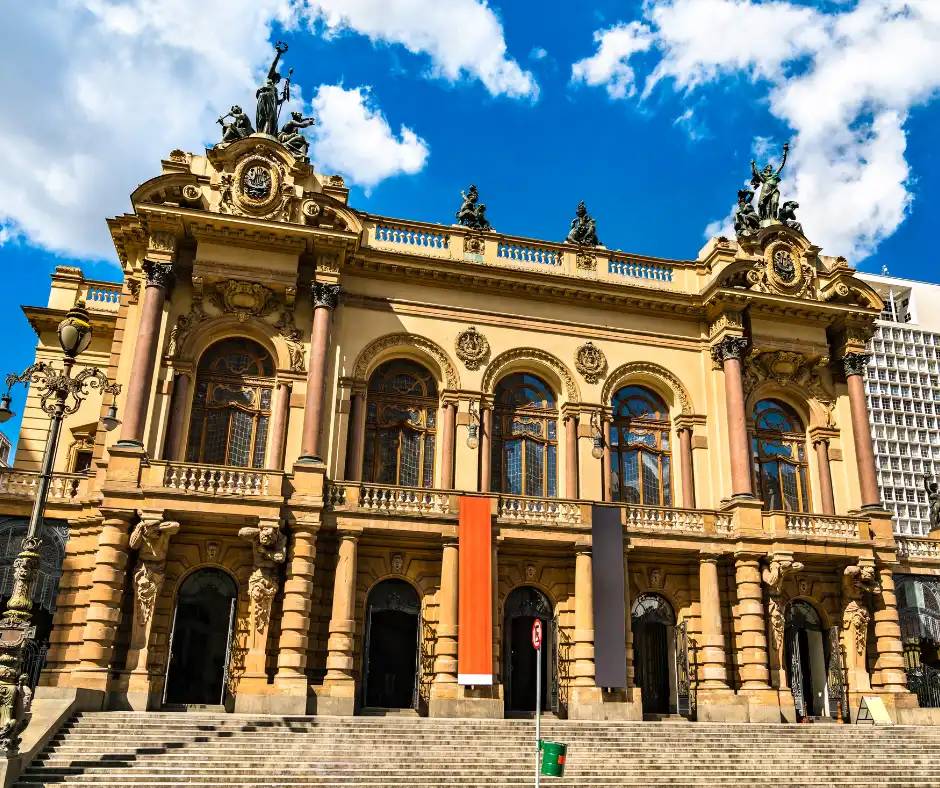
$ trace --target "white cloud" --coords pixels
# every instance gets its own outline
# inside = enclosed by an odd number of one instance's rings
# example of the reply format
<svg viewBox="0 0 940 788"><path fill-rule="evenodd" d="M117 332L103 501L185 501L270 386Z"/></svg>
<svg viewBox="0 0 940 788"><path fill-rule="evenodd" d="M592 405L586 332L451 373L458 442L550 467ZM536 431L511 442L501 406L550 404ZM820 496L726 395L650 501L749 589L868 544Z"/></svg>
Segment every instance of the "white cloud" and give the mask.
<svg viewBox="0 0 940 788"><path fill-rule="evenodd" d="M542 60L548 57L548 52L545 48L541 47L534 47L531 51L529 57L534 60Z"/></svg>
<svg viewBox="0 0 940 788"><path fill-rule="evenodd" d="M538 86L531 73L522 69L508 54L501 21L485 0L307 0L306 14L313 24L322 23L329 34L337 34L348 29L369 37L372 41L402 45L412 53L427 53L431 59L433 75L452 81L468 76L480 80L492 95L538 98Z"/></svg>
<svg viewBox="0 0 940 788"><path fill-rule="evenodd" d="M310 154L318 168L331 172L340 172L368 189L382 180L397 174L412 174L422 170L429 154L427 144L410 129L402 126L398 139L379 109L373 103L367 89L359 88L347 90L339 86L322 85L311 103L319 122L314 133Z"/></svg>
<svg viewBox="0 0 940 788"><path fill-rule="evenodd" d="M783 0L649 0L642 19L613 29L647 30L658 61L645 80L644 97L665 80L671 80L677 89L688 92L728 76L741 76L767 86L768 108L794 130L792 152L785 173L784 195L801 203L800 217L811 238L833 252L865 256L900 226L911 204L910 169L905 158L906 138L904 126L909 110L932 99L940 89L940 3L935 0L863 0L842 4L827 13L798 2ZM643 48L625 46L615 61L604 50L606 30L594 34L600 44L594 56L574 65L575 77L582 63L604 61L609 67L598 69L590 84L603 85L615 99L632 95L634 76L630 59ZM756 154L766 154L777 147L760 137L753 143Z"/></svg>
<svg viewBox="0 0 940 788"><path fill-rule="evenodd" d="M601 31L595 31L594 38L598 45L594 55L572 64L572 82L581 82L594 86L605 85L610 97L617 99L632 96L635 92L635 72L628 62L635 54L649 50L654 42L650 29L645 25L638 22L626 23Z"/></svg>
<svg viewBox="0 0 940 788"><path fill-rule="evenodd" d="M0 244L18 240L72 257L114 260L114 252L104 219L130 209L128 196L137 184L159 174L159 161L175 148L197 151L220 138L215 119L238 102L254 117L254 92L273 55L270 40L273 24L297 32L299 0L161 0L54 0L43 3L15 3L4 9L4 22L0 27L0 94L5 98L0 127ZM408 128L395 137L373 102L364 92L320 89L323 115L316 130L316 154L367 187L395 174L416 172L427 158L427 146ZM337 162L336 155L350 153L336 139L346 133L373 146L369 155ZM301 78L311 79L313 65L297 69ZM303 109L298 85L293 108ZM285 58L287 65L299 65L290 51ZM358 115L351 99L359 95Z"/></svg>

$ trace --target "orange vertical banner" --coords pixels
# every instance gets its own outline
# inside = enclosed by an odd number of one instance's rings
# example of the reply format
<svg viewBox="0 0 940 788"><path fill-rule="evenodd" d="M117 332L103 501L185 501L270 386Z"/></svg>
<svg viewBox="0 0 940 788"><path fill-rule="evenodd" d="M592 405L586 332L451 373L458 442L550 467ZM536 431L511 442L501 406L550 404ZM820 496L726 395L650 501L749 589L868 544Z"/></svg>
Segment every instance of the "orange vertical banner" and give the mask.
<svg viewBox="0 0 940 788"><path fill-rule="evenodd" d="M458 683L464 685L491 685L493 681L493 614L492 539L491 498L476 496L459 496L459 596L458 619Z"/></svg>

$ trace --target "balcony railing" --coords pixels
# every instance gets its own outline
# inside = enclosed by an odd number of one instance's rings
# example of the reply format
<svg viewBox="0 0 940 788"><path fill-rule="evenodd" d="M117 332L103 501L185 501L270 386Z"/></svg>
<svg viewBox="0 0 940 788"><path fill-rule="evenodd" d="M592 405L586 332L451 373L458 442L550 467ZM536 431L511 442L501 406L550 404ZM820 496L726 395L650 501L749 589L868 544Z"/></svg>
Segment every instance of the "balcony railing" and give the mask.
<svg viewBox="0 0 940 788"><path fill-rule="evenodd" d="M282 473L275 471L246 469L202 464L180 463L167 463L163 472L162 485L166 489L193 494L242 497L281 495Z"/></svg>
<svg viewBox="0 0 940 788"><path fill-rule="evenodd" d="M919 539L904 537L896 537L897 549L897 557L903 559L931 559L940 560L940 542L926 539Z"/></svg>
<svg viewBox="0 0 940 788"><path fill-rule="evenodd" d="M786 527L787 533L823 537L858 539L860 535L860 524L862 520L858 518L823 516L811 514L786 514Z"/></svg>
<svg viewBox="0 0 940 788"><path fill-rule="evenodd" d="M121 285L109 282L91 281L85 281L83 296L87 309L91 312L118 313L122 289Z"/></svg>
<svg viewBox="0 0 940 788"><path fill-rule="evenodd" d="M626 506L626 522L628 530L639 531L680 532L703 533L705 529L705 513L700 510L691 510L655 507Z"/></svg>
<svg viewBox="0 0 940 788"><path fill-rule="evenodd" d="M497 512L500 519L518 523L530 524L578 524L582 523L581 506L578 501L548 498L537 498L517 496L500 496Z"/></svg>
<svg viewBox="0 0 940 788"><path fill-rule="evenodd" d="M39 472L23 471L4 467L0 472L0 496L34 499L39 481ZM83 474L54 474L50 486L48 500L57 503L64 503L77 502L84 490L84 486L89 477Z"/></svg>
<svg viewBox="0 0 940 788"><path fill-rule="evenodd" d="M359 508L376 512L395 513L442 514L449 512L451 493L427 489L369 484L363 484L360 488L358 502ZM349 495L347 490L346 496L347 504Z"/></svg>

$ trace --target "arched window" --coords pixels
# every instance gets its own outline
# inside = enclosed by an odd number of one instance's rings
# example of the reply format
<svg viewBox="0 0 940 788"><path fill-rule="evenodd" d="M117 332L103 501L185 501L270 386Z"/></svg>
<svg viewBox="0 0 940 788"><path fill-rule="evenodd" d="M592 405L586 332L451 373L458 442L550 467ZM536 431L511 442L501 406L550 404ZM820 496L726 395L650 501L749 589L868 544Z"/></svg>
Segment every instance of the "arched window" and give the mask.
<svg viewBox="0 0 940 788"><path fill-rule="evenodd" d="M557 493L557 429L558 413L554 394L544 381L530 374L514 373L503 378L496 387L494 399L492 454L492 490L509 494L539 497L555 497Z"/></svg>
<svg viewBox="0 0 940 788"><path fill-rule="evenodd" d="M656 393L638 386L627 386L617 391L612 399L613 420L610 429L611 477L611 491L614 500L646 506L672 506L671 449L669 414L665 403Z"/></svg>
<svg viewBox="0 0 940 788"><path fill-rule="evenodd" d="M767 510L809 512L810 500L808 483L805 430L800 419L791 407L778 400L760 400L754 407L755 430L752 439L752 450L754 457L754 473L757 480L758 490Z"/></svg>
<svg viewBox="0 0 940 788"><path fill-rule="evenodd" d="M264 468L264 463L275 371L273 359L261 345L246 338L229 338L216 343L206 350L199 362L187 447L187 461L238 467Z"/></svg>
<svg viewBox="0 0 940 788"><path fill-rule="evenodd" d="M430 372L418 363L405 359L397 359L381 364L369 379L365 442L363 458L363 480L371 482L429 488L434 485L434 462L438 395L436 382Z"/></svg>

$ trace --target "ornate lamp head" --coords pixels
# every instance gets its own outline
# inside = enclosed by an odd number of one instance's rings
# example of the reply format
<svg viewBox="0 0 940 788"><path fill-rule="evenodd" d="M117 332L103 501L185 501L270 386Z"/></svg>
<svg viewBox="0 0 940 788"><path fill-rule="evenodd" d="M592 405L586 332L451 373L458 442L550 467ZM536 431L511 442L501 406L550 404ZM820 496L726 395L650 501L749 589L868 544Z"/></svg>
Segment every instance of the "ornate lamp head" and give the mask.
<svg viewBox="0 0 940 788"><path fill-rule="evenodd" d="M116 403L112 403L105 416L101 417L100 422L106 431L112 431L118 427L122 422L116 417L118 415Z"/></svg>
<svg viewBox="0 0 940 788"><path fill-rule="evenodd" d="M479 441L478 436L479 428L478 424L479 420L477 413L475 401L471 401L469 407L470 422L468 430L467 445L471 450L476 450L479 445Z"/></svg>
<svg viewBox="0 0 940 788"><path fill-rule="evenodd" d="M9 408L12 401L12 398L9 391L1 396L0 397L0 423L4 423L13 417L16 414Z"/></svg>
<svg viewBox="0 0 940 788"><path fill-rule="evenodd" d="M90 316L85 307L84 301L77 301L75 305L67 314L58 327L58 338L63 351L68 358L74 358L86 350L92 339L92 328L90 322Z"/></svg>
<svg viewBox="0 0 940 788"><path fill-rule="evenodd" d="M591 454L594 459L601 459L604 454L603 436L600 421L600 414L595 410L591 415L591 425L594 431L593 440L593 446Z"/></svg>

